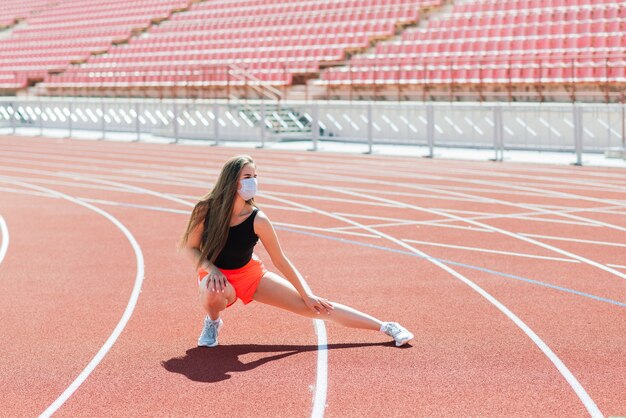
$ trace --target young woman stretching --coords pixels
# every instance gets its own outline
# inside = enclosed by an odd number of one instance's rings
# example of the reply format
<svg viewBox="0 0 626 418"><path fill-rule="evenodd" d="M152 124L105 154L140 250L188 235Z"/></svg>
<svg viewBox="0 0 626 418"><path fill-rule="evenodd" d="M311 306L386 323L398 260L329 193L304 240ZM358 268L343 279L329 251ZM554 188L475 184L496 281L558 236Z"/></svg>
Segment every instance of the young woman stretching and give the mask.
<svg viewBox="0 0 626 418"><path fill-rule="evenodd" d="M253 300L284 309L303 316L334 321L348 327L380 331L393 338L398 347L413 339L413 334L395 322L384 322L346 306L332 302L313 293L302 276L283 253L272 224L266 215L255 206L254 199L257 189L256 165L249 156L237 156L226 162L213 189L195 205L182 240L181 244L198 270L198 282L200 301L207 314L204 321L204 327L198 341L199 346L215 347L218 343L218 333L223 324L219 314L239 298L246 305ZM286 279L266 270L262 262L253 253L253 249L259 238L273 262Z"/></svg>

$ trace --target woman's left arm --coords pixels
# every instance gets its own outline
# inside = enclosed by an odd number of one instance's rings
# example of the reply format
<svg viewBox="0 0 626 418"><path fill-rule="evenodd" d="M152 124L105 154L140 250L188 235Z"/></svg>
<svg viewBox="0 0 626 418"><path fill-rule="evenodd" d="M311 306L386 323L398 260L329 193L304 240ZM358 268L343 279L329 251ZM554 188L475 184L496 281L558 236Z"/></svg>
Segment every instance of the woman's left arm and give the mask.
<svg viewBox="0 0 626 418"><path fill-rule="evenodd" d="M254 222L254 230L257 235L270 256L272 262L281 273L291 282L308 306L319 313L322 309L329 311L333 309L332 304L325 299L315 296L303 277L283 252L272 224L268 217L264 213L259 211L256 216Z"/></svg>

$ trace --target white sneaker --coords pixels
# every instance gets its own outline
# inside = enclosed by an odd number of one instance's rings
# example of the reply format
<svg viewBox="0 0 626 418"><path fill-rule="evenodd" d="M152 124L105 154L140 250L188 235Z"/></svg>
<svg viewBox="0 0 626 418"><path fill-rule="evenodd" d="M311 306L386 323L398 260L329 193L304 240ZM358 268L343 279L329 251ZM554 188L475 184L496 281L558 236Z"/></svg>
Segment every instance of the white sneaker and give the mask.
<svg viewBox="0 0 626 418"><path fill-rule="evenodd" d="M413 334L399 324L395 322L384 322L381 328L381 331L394 339L397 347L399 347L405 344L415 337Z"/></svg>
<svg viewBox="0 0 626 418"><path fill-rule="evenodd" d="M207 315L204 320L204 326L201 334L198 340L198 346L213 347L218 346L218 339L217 339L219 331L223 324L221 317L216 321L211 320L209 316Z"/></svg>

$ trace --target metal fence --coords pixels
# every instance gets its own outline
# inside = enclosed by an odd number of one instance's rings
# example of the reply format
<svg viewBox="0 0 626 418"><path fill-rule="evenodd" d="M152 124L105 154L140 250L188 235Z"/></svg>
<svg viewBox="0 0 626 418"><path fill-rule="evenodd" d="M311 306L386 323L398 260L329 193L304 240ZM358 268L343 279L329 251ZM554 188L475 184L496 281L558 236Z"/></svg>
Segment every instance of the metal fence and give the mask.
<svg viewBox="0 0 626 418"><path fill-rule="evenodd" d="M486 103L305 101L220 101L175 99L52 98L0 97L0 126L4 132L17 133L24 128L39 129L41 135L45 129L66 130L69 137L77 130L100 132L103 139L111 132L127 132L140 141L146 135L169 138L174 141L181 139L199 139L213 141L254 141L263 146L266 142L292 140L311 141L315 150L318 141L329 140L369 144L370 149L379 144L397 144L426 146L432 156L434 147L461 147L493 149L498 160L506 150L562 151L578 154L578 163L582 152L602 153L610 149L624 148L625 105L621 104L551 103Z"/></svg>

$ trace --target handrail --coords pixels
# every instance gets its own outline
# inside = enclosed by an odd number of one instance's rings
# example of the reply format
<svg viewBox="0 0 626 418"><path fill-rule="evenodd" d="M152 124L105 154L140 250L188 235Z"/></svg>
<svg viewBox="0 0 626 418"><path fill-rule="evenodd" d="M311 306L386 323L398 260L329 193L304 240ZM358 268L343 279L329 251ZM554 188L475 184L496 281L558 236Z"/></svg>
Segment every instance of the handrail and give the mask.
<svg viewBox="0 0 626 418"><path fill-rule="evenodd" d="M281 100L283 95L281 91L275 88L270 85L265 83L242 68L233 64L228 65L229 71L229 75L232 75L236 77L240 76L239 79L245 81L246 85L250 87L258 93L267 98L273 100ZM253 84L247 83L248 79L254 82Z"/></svg>

